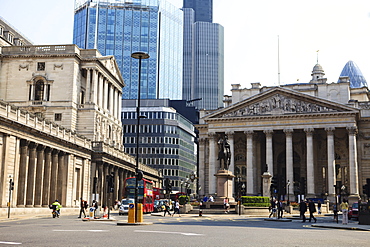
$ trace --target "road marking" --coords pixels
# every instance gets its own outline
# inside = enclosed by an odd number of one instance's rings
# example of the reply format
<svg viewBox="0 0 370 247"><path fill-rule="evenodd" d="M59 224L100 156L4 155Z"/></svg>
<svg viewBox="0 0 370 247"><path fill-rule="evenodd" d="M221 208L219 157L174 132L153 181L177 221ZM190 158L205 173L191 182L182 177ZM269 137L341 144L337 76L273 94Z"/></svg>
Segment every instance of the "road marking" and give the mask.
<svg viewBox="0 0 370 247"><path fill-rule="evenodd" d="M52 231L65 232L108 232L108 230L54 230Z"/></svg>
<svg viewBox="0 0 370 247"><path fill-rule="evenodd" d="M159 231L151 231L139 230L135 230L135 232L151 233L156 233L171 234L176 234L188 236L200 236L205 234L189 233L179 232L175 232Z"/></svg>
<svg viewBox="0 0 370 247"><path fill-rule="evenodd" d="M19 245L23 243L10 242L0 241L0 244L4 244L13 245Z"/></svg>

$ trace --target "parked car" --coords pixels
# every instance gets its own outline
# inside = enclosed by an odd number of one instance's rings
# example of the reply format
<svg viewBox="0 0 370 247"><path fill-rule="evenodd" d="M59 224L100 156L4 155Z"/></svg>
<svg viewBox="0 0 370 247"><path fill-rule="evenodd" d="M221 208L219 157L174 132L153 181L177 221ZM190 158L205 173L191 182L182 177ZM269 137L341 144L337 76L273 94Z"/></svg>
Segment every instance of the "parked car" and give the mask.
<svg viewBox="0 0 370 247"><path fill-rule="evenodd" d="M129 204L135 203L135 200L133 199L122 199L121 204L119 208L119 215L128 214L129 206Z"/></svg>
<svg viewBox="0 0 370 247"><path fill-rule="evenodd" d="M358 220L359 211L358 210L358 203L356 202L352 204L352 205L349 209L348 214L348 218L350 219L354 218Z"/></svg>

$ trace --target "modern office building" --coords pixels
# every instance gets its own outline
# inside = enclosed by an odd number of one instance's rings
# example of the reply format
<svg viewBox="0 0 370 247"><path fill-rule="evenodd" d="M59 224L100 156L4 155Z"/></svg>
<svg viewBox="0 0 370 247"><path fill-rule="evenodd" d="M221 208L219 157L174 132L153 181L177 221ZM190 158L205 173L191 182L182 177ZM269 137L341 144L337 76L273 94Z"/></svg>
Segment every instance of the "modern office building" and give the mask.
<svg viewBox="0 0 370 247"><path fill-rule="evenodd" d="M212 23L212 18L202 21L197 21L197 13L207 12L211 10L212 1L207 5L201 5L202 1L184 1L184 6L193 6L193 8L183 8L184 16L184 46L183 69L183 99L190 101L197 99L201 99L192 103L199 109L215 109L223 107L224 83L224 29L220 24Z"/></svg>
<svg viewBox="0 0 370 247"><path fill-rule="evenodd" d="M182 96L183 16L182 11L164 0L109 0L105 1L93 0L75 0L75 13L73 42L82 48L88 49L97 48L102 55L114 55L121 71L126 85L123 89L123 99L138 99L138 61L131 58L131 54L138 51L147 52L151 58L142 61L141 80L141 99L167 98L180 100Z"/></svg>
<svg viewBox="0 0 370 247"><path fill-rule="evenodd" d="M363 75L361 71L357 65L352 61L348 61L344 67L340 75L340 78L343 77L349 77L350 81L351 88L355 88L368 87L366 80ZM338 81L339 83L341 79L339 79Z"/></svg>
<svg viewBox="0 0 370 247"><path fill-rule="evenodd" d="M213 0L184 0L183 3L183 8L190 8L194 10L195 14L195 22L208 22L212 23L213 21Z"/></svg>
<svg viewBox="0 0 370 247"><path fill-rule="evenodd" d="M193 107L185 107L186 102L173 101L166 99L159 99L155 100L141 100L141 106L140 115L145 117L140 119L139 156L139 161L151 167L162 171L163 177L168 178L174 182L173 187L173 191L181 191L185 192L185 181L190 178L192 174L196 174L197 170L197 149L195 129L192 122L183 116L180 112L185 110L190 117L197 121L197 110ZM130 154L136 156L136 130L137 126L136 105L136 100L122 100L122 121L124 133L124 139L125 151ZM192 193L196 193L196 181L192 182L188 181Z"/></svg>

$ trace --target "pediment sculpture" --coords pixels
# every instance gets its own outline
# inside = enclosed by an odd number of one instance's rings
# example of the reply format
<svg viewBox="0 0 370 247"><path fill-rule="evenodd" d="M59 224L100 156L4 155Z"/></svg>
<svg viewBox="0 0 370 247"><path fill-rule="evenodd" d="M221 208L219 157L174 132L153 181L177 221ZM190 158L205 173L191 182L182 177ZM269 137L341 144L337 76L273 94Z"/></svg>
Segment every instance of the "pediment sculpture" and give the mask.
<svg viewBox="0 0 370 247"><path fill-rule="evenodd" d="M220 117L238 117L242 116L265 115L275 114L298 113L309 113L332 112L338 112L338 110L316 103L305 102L305 101L293 98L290 98L284 95L280 94L277 94L258 102L250 104L246 104L245 106L233 111L226 112Z"/></svg>

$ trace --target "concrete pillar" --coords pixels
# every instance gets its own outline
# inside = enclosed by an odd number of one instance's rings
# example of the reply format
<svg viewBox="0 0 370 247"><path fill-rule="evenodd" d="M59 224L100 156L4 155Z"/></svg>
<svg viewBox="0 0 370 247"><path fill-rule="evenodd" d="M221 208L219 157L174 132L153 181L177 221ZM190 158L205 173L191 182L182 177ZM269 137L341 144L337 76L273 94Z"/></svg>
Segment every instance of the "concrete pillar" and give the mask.
<svg viewBox="0 0 370 247"><path fill-rule="evenodd" d="M102 75L100 73L99 76L99 86L98 93L99 97L98 95L99 102L98 104L101 109L105 108L104 107L103 102L103 87L104 79Z"/></svg>
<svg viewBox="0 0 370 247"><path fill-rule="evenodd" d="M27 171L28 149L29 141L22 139L20 142L20 163L19 167L18 184L17 207L23 207L25 206L25 202L26 180Z"/></svg>
<svg viewBox="0 0 370 247"><path fill-rule="evenodd" d="M349 191L351 196L359 196L358 174L358 172L357 153L356 136L357 132L357 128L355 127L347 127L347 129L349 133L349 179L350 177L349 186L350 186Z"/></svg>
<svg viewBox="0 0 370 247"><path fill-rule="evenodd" d="M33 207L34 203L35 182L36 164L36 152L37 144L33 142L32 141L29 145L29 158L28 167L27 180L26 199L26 207Z"/></svg>
<svg viewBox="0 0 370 247"><path fill-rule="evenodd" d="M306 144L307 154L306 159L307 165L306 163L307 169L307 180L306 178L307 184L307 197L314 197L315 195L315 187L314 180L315 182L314 175L314 167L313 148L313 133L314 129L310 128L304 129L305 133L306 131Z"/></svg>
<svg viewBox="0 0 370 247"><path fill-rule="evenodd" d="M44 171L43 180L42 199L42 205L43 207L47 207L50 203L50 188L51 180L50 182L51 174L51 155L52 149L48 148L45 148L45 156Z"/></svg>
<svg viewBox="0 0 370 247"><path fill-rule="evenodd" d="M94 104L98 104L98 75L97 71L93 69L92 72L92 86L91 99L90 99Z"/></svg>
<svg viewBox="0 0 370 247"><path fill-rule="evenodd" d="M293 145L292 140L293 130L291 129L285 129L284 132L286 136L286 179L290 181L294 181L293 161ZM291 200L293 199L293 195L292 194L292 198L288 198Z"/></svg>
<svg viewBox="0 0 370 247"><path fill-rule="evenodd" d="M44 158L45 146L41 145L38 145L37 150L37 161L36 168L35 193L34 206L37 207L41 207L42 203L42 185L44 173Z"/></svg>
<svg viewBox="0 0 370 247"><path fill-rule="evenodd" d="M57 196L56 196L60 203L62 204L63 200L63 191L62 193L63 187L63 183L64 175L66 171L64 160L65 153L61 151L58 155L58 166L57 183Z"/></svg>
<svg viewBox="0 0 370 247"><path fill-rule="evenodd" d="M109 105L109 110L112 117L116 116L114 114L114 89L113 85L109 83L108 86L109 100L108 98L109 102L108 101Z"/></svg>
<svg viewBox="0 0 370 247"><path fill-rule="evenodd" d="M86 70L87 74L86 72L86 102L91 102L91 71L88 67Z"/></svg>
<svg viewBox="0 0 370 247"><path fill-rule="evenodd" d="M108 101L109 97L108 88L108 80L105 78L104 77L103 84L104 89L103 93L104 91L103 96L103 108L104 110L108 110Z"/></svg>
<svg viewBox="0 0 370 247"><path fill-rule="evenodd" d="M59 199L57 197L57 189L58 181L57 183L58 169L58 156L59 150L54 149L52 152L52 162L51 166L50 191L50 203L52 203L55 199Z"/></svg>
<svg viewBox="0 0 370 247"><path fill-rule="evenodd" d="M253 156L254 158L253 151L253 136L254 132L251 130L245 132L247 141L246 148L247 146L246 166L247 170L246 168L247 173L246 180L247 181L246 190L247 195L253 195L255 194L254 187L254 171Z"/></svg>
<svg viewBox="0 0 370 247"><path fill-rule="evenodd" d="M227 137L229 141L230 147L231 156L230 159L229 171L231 171L234 175L235 165L235 160L234 139L234 131L230 131L226 132Z"/></svg>
<svg viewBox="0 0 370 247"><path fill-rule="evenodd" d="M200 185L199 195L205 195L205 183L206 177L205 158L205 152L206 148L205 147L206 143L206 139L204 138L199 138L199 154L198 152L199 158L199 174L198 174L200 179L199 180L199 187Z"/></svg>
<svg viewBox="0 0 370 247"><path fill-rule="evenodd" d="M273 159L273 145L272 140L273 130L264 130L264 132L266 136L266 160L269 174L270 174L272 177L274 173L273 166L274 168Z"/></svg>
<svg viewBox="0 0 370 247"><path fill-rule="evenodd" d="M334 142L334 132L335 128L334 127L324 128L327 132L327 143L328 171L328 191L329 197L334 198L335 194L335 190L334 185L336 185L336 181L335 164Z"/></svg>
<svg viewBox="0 0 370 247"><path fill-rule="evenodd" d="M216 178L214 175L217 173L218 167L216 159L217 155L216 146L217 139L216 141L217 136L216 133L209 133L209 172L208 170L209 176L209 182L208 186L209 194L215 194L216 192Z"/></svg>

